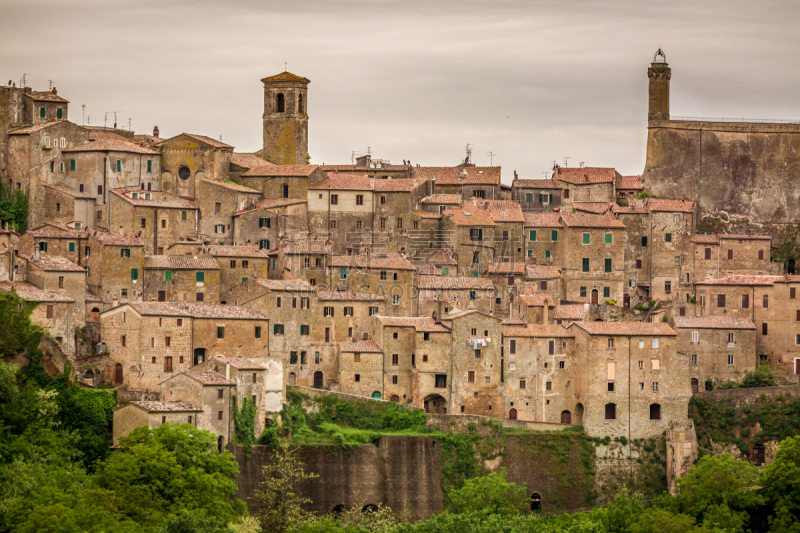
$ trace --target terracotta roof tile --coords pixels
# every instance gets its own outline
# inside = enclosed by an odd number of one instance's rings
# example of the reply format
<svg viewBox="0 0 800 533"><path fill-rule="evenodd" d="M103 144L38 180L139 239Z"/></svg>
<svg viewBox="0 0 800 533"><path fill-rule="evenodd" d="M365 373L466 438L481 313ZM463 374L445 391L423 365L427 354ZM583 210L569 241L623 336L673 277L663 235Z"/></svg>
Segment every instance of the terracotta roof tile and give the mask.
<svg viewBox="0 0 800 533"><path fill-rule="evenodd" d="M44 185L48 188L59 192L75 198L86 199L96 199L95 196L85 192L78 191L66 186L52 185Z"/></svg>
<svg viewBox="0 0 800 533"><path fill-rule="evenodd" d="M281 245L284 254L292 255L303 254L329 254L331 249L331 244L324 240L308 240L306 241L283 241Z"/></svg>
<svg viewBox="0 0 800 533"><path fill-rule="evenodd" d="M9 135L25 135L37 132L55 125L61 124L68 121L61 120L52 121L39 123L34 125L26 126L21 127L10 130L6 133Z"/></svg>
<svg viewBox="0 0 800 533"><path fill-rule="evenodd" d="M91 230L86 232L88 237L89 233L96 239L104 245L111 246L144 246L144 243L137 233L107 233Z"/></svg>
<svg viewBox="0 0 800 533"><path fill-rule="evenodd" d="M524 223L525 219L520 204L514 201L488 200L483 203L483 207L490 211L495 222L507 222ZM462 209L466 209L465 205Z"/></svg>
<svg viewBox="0 0 800 533"><path fill-rule="evenodd" d="M122 305L128 305L141 315L152 316L182 316L203 319L207 318L218 319L241 319L266 320L267 317L247 307L232 305L210 304L187 304L167 302L135 302Z"/></svg>
<svg viewBox="0 0 800 533"><path fill-rule="evenodd" d="M542 265L526 265L525 275L526 279L554 279L561 278L561 272L557 267Z"/></svg>
<svg viewBox="0 0 800 533"><path fill-rule="evenodd" d="M520 300L528 306L538 307L542 307L546 304L550 307L554 307L555 303L553 298L551 294L545 293L536 293L534 294L527 294L519 296L518 300Z"/></svg>
<svg viewBox="0 0 800 533"><path fill-rule="evenodd" d="M449 251L442 249L428 249L421 251L410 260L415 263L419 261L426 263L431 263L435 265L448 266L453 266L457 265L457 262Z"/></svg>
<svg viewBox="0 0 800 533"><path fill-rule="evenodd" d="M111 193L131 204L142 207L151 207L168 208L192 210L196 209L193 203L182 198L163 191L148 191L136 189L111 189ZM129 195L135 192L140 193L138 199L134 199ZM151 193L151 200L146 200L145 194Z"/></svg>
<svg viewBox="0 0 800 533"><path fill-rule="evenodd" d="M719 244L719 237L715 234L693 234L690 238L691 241L696 243L703 244Z"/></svg>
<svg viewBox="0 0 800 533"><path fill-rule="evenodd" d="M331 256L331 267L340 268L346 267L355 268L387 269L398 270L415 270L414 265L404 257L396 253L390 254L370 254L369 259L369 265L367 265L367 254L345 256L337 255Z"/></svg>
<svg viewBox="0 0 800 533"><path fill-rule="evenodd" d="M375 192L410 192L426 183L424 179L420 178L404 179L375 179Z"/></svg>
<svg viewBox="0 0 800 533"><path fill-rule="evenodd" d="M386 301L386 296L363 291L358 292L340 291L321 291L317 293L317 298L321 301Z"/></svg>
<svg viewBox="0 0 800 533"><path fill-rule="evenodd" d="M78 239L87 238L86 233L80 230L76 230L60 224L46 222L38 227L28 230L27 233L37 238L64 239Z"/></svg>
<svg viewBox="0 0 800 533"><path fill-rule="evenodd" d="M525 227L546 228L559 228L563 227L559 214L554 212L544 212L540 213L534 212L524 212L525 223Z"/></svg>
<svg viewBox="0 0 800 533"><path fill-rule="evenodd" d="M215 139L203 135L186 133L182 133L180 135L167 139L162 140L159 144L163 144L176 138L181 136L185 136L195 140L206 144L215 148L228 149L233 149L233 146L227 144Z"/></svg>
<svg viewBox="0 0 800 533"><path fill-rule="evenodd" d="M254 194L261 194L261 192L254 189L233 183L224 182L216 181L204 178L201 178L199 181L210 185L222 187L231 190L239 192Z"/></svg>
<svg viewBox="0 0 800 533"><path fill-rule="evenodd" d="M219 270L219 266L215 258L207 257L176 256L154 255L148 255L143 258L143 268L156 270Z"/></svg>
<svg viewBox="0 0 800 533"><path fill-rule="evenodd" d="M615 204L607 202L573 202L573 206L576 210L580 211L589 212L597 214L603 214L607 212L612 209Z"/></svg>
<svg viewBox="0 0 800 533"><path fill-rule="evenodd" d="M44 253L40 253L39 259L37 261L33 256L29 256L18 254L30 262L46 271L62 271L66 272L70 271L77 272L85 272L85 268L77 265L71 261L63 257Z"/></svg>
<svg viewBox="0 0 800 533"><path fill-rule="evenodd" d="M260 364L243 357L228 357L217 355L210 360L219 361L223 363L230 364L230 366L240 370L266 370L266 367Z"/></svg>
<svg viewBox="0 0 800 533"><path fill-rule="evenodd" d="M183 374L192 379L204 385L236 385L235 381L226 378L221 374L211 371L198 372L192 370L188 370L176 375Z"/></svg>
<svg viewBox="0 0 800 533"><path fill-rule="evenodd" d="M425 198L420 202L423 204L428 204L451 205L461 205L461 195L457 194L435 194Z"/></svg>
<svg viewBox="0 0 800 533"><path fill-rule="evenodd" d="M621 206L616 204L612 204L612 212L616 214L648 214L649 212L646 205L646 201L642 199L637 199L626 199L627 206Z"/></svg>
<svg viewBox="0 0 800 533"><path fill-rule="evenodd" d="M442 215L441 214L428 211L415 211L411 213L417 216L422 219L441 219Z"/></svg>
<svg viewBox="0 0 800 533"><path fill-rule="evenodd" d="M524 320L520 319L514 319L508 318L502 320L501 325L508 326L527 326L528 322Z"/></svg>
<svg viewBox="0 0 800 533"><path fill-rule="evenodd" d="M257 203L254 207L246 207L241 209L232 216L237 216L254 211L266 209L273 209L293 205L304 204L308 201L304 199L264 198Z"/></svg>
<svg viewBox="0 0 800 533"><path fill-rule="evenodd" d="M28 283L22 282L15 282L5 281L0 283L0 291L5 292L10 292L15 289L20 298L27 301L53 302L56 303L75 303L74 299L62 295L55 292L40 289Z"/></svg>
<svg viewBox="0 0 800 533"><path fill-rule="evenodd" d="M768 286L773 285L773 283L781 281L784 278L781 276L759 275L734 275L715 279L709 279L695 282L695 285L721 285Z"/></svg>
<svg viewBox="0 0 800 533"><path fill-rule="evenodd" d="M469 277L441 276L428 276L422 275L417 277L418 289L423 290L493 290L494 286L490 279L485 278L468 276Z"/></svg>
<svg viewBox="0 0 800 533"><path fill-rule="evenodd" d="M310 80L304 77L298 76L288 72L289 71L284 71L284 72L271 76L261 79L262 82L266 82L283 81L293 82L310 83Z"/></svg>
<svg viewBox="0 0 800 533"><path fill-rule="evenodd" d="M763 235L741 234L725 234L721 233L717 235L719 239L730 239L753 240L770 240L772 239L771 235Z"/></svg>
<svg viewBox="0 0 800 533"><path fill-rule="evenodd" d="M108 138L102 138L93 142L68 148L62 149L62 153L97 152L103 152L107 151L114 152L118 152L133 153L147 155L161 155L158 151L147 148L137 143L128 141L119 140Z"/></svg>
<svg viewBox="0 0 800 533"><path fill-rule="evenodd" d="M255 247L244 245L212 245L208 247L208 253L215 257L249 258L260 258L267 259L267 254Z"/></svg>
<svg viewBox="0 0 800 533"><path fill-rule="evenodd" d="M273 164L259 157L254 154L234 152L231 158L231 163L243 168L248 169L259 166L269 166Z"/></svg>
<svg viewBox="0 0 800 533"><path fill-rule="evenodd" d="M154 413L179 412L202 412L202 408L193 405L187 402L181 401L162 402L160 401L132 401L128 404L139 408L147 412ZM117 409L125 407L124 404Z"/></svg>
<svg viewBox="0 0 800 533"><path fill-rule="evenodd" d="M585 304L565 304L556 306L553 316L554 319L569 320L583 320L588 312L588 306Z"/></svg>
<svg viewBox="0 0 800 533"><path fill-rule="evenodd" d="M616 187L619 190L642 190L643 186L640 180L641 176L637 175L635 176L622 176L618 181Z"/></svg>
<svg viewBox="0 0 800 533"><path fill-rule="evenodd" d="M575 322L569 327L579 327L593 335L624 336L675 336L676 332L666 323L637 322Z"/></svg>
<svg viewBox="0 0 800 533"><path fill-rule="evenodd" d="M653 212L676 212L693 213L695 209L695 202L686 200L668 199L652 198L648 198L647 201L648 208Z"/></svg>
<svg viewBox="0 0 800 533"><path fill-rule="evenodd" d="M602 215L582 213L569 213L561 211L561 217L566 226L571 227L586 227L607 228L611 229L618 228L624 229L625 225L621 222L609 214Z"/></svg>
<svg viewBox="0 0 800 533"><path fill-rule="evenodd" d="M554 174L554 179L576 185L584 185L602 183L615 183L617 174L614 168L590 167L559 167Z"/></svg>
<svg viewBox="0 0 800 533"><path fill-rule="evenodd" d="M487 272L490 274L500 274L523 275L525 272L526 263L522 262L495 262L490 264L489 264Z"/></svg>
<svg viewBox="0 0 800 533"><path fill-rule="evenodd" d="M382 351L375 341L371 339L367 340L357 341L347 341L339 343L340 351L344 353L382 353Z"/></svg>
<svg viewBox="0 0 800 533"><path fill-rule="evenodd" d="M416 331L423 332L450 332L449 328L437 322L431 317L399 317L375 316L383 325L393 327L414 327Z"/></svg>
<svg viewBox="0 0 800 533"><path fill-rule="evenodd" d="M321 165L322 170L329 172L364 172L366 171L376 175L383 171L405 171L407 172L410 167L409 165L400 165L383 162L380 167L376 166L365 167L352 164L335 164Z"/></svg>
<svg viewBox="0 0 800 533"><path fill-rule="evenodd" d="M573 333L559 325L529 324L525 326L502 326L502 336L507 337L565 338L574 337Z"/></svg>
<svg viewBox="0 0 800 533"><path fill-rule="evenodd" d="M515 188L546 189L559 189L561 188L557 183L555 179L517 179L512 182L512 186Z"/></svg>
<svg viewBox="0 0 800 533"><path fill-rule="evenodd" d="M244 177L305 177L309 176L320 167L317 165L281 165L265 164L252 167L241 175Z"/></svg>
<svg viewBox="0 0 800 533"><path fill-rule="evenodd" d="M451 221L458 226L496 226L491 212L487 210L469 208L467 209L448 209L444 211L443 216Z"/></svg>
<svg viewBox="0 0 800 533"><path fill-rule="evenodd" d="M435 180L436 185L459 185L463 184L472 185L488 184L489 185L500 185L501 167L414 167L413 168L414 177L421 177L428 181ZM466 170L466 179L462 181L460 178L462 168Z"/></svg>
<svg viewBox="0 0 800 533"><path fill-rule="evenodd" d="M329 173L327 177L309 186L308 190L354 190L375 191L377 180L370 178L365 175L355 174Z"/></svg>
<svg viewBox="0 0 800 533"><path fill-rule="evenodd" d="M59 96L51 90L52 91L32 91L29 93L25 93L25 96L35 101L45 101L50 102L69 103L69 101Z"/></svg>
<svg viewBox="0 0 800 533"><path fill-rule="evenodd" d="M674 316L675 328L710 329L756 329L755 325L749 318L732 315L722 316L706 316L696 317Z"/></svg>

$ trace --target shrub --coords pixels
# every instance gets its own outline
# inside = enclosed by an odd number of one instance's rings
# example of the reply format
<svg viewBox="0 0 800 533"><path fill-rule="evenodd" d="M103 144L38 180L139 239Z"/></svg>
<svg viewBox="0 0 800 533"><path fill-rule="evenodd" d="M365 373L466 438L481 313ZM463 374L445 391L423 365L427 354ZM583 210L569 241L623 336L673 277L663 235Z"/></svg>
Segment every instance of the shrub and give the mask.
<svg viewBox="0 0 800 533"><path fill-rule="evenodd" d="M755 371L746 371L745 376L742 382L742 387L749 388L774 386L776 377L776 373L771 368L768 363L760 363Z"/></svg>

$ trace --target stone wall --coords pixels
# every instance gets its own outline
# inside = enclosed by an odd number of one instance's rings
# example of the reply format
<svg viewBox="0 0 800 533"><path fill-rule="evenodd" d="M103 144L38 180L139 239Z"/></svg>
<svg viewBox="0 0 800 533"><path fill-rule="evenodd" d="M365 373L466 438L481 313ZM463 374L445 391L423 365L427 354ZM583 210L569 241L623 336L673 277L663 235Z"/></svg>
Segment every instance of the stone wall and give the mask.
<svg viewBox="0 0 800 533"><path fill-rule="evenodd" d="M446 433L465 433L472 428L482 434L488 434L494 431L497 426L504 428L543 431L559 431L572 426L564 424L519 420L499 419L476 415L463 415L435 414L427 413L428 425Z"/></svg>

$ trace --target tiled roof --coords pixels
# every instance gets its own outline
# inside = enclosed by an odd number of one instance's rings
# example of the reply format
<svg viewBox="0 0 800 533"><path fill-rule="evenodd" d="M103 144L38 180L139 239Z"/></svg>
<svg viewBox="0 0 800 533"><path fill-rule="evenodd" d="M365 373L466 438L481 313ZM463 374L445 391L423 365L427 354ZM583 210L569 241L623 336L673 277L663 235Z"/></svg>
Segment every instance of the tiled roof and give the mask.
<svg viewBox="0 0 800 533"><path fill-rule="evenodd" d="M776 282L780 281L784 278L781 276L759 275L734 275L715 279L709 279L695 282L695 285L744 285L748 286L752 285L757 286L769 286Z"/></svg>
<svg viewBox="0 0 800 533"><path fill-rule="evenodd" d="M441 214L428 211L415 211L411 213L419 217L419 218L426 219L441 219L442 215Z"/></svg>
<svg viewBox="0 0 800 533"><path fill-rule="evenodd" d="M625 206L621 206L615 203L611 207L613 213L618 214L648 214L648 210L646 205L646 201L642 199L634 199L625 200L628 205Z"/></svg>
<svg viewBox="0 0 800 533"><path fill-rule="evenodd" d="M800 282L800 275L785 275L780 281L780 282L784 283L795 283Z"/></svg>
<svg viewBox="0 0 800 533"><path fill-rule="evenodd" d="M526 279L555 279L561 277L561 272L557 267L542 265L526 265L525 274Z"/></svg>
<svg viewBox="0 0 800 533"><path fill-rule="evenodd" d="M563 226L559 214L554 212L545 212L541 213L531 212L524 212L525 223L525 227L548 228L560 228Z"/></svg>
<svg viewBox="0 0 800 533"><path fill-rule="evenodd" d="M71 261L63 257L55 255L51 255L41 252L38 261L32 256L27 256L20 254L19 256L24 258L30 262L46 271L66 271L85 272L85 268L77 265Z"/></svg>
<svg viewBox="0 0 800 533"><path fill-rule="evenodd" d="M257 203L254 207L246 207L241 209L232 216L238 216L253 211L265 209L272 209L287 206L307 203L307 200L303 199L275 198L264 198Z"/></svg>
<svg viewBox="0 0 800 533"><path fill-rule="evenodd" d="M208 253L213 256L218 257L249 258L260 258L267 259L267 255L257 248L252 246L240 245L212 245L208 247Z"/></svg>
<svg viewBox="0 0 800 533"><path fill-rule="evenodd" d="M223 363L230 364L230 366L240 370L266 370L266 367L243 357L228 357L217 355L212 358L213 361L219 361Z"/></svg>
<svg viewBox="0 0 800 533"><path fill-rule="evenodd" d="M527 320L506 318L502 320L501 325L510 326L527 326L528 322L526 321Z"/></svg>
<svg viewBox="0 0 800 533"><path fill-rule="evenodd" d="M179 270L219 270L219 266L215 258L207 257L176 256L154 255L148 255L143 258L143 269L150 269Z"/></svg>
<svg viewBox="0 0 800 533"><path fill-rule="evenodd" d="M653 212L676 212L693 213L695 209L695 202L686 200L668 199L652 198L648 198L647 201L648 208Z"/></svg>
<svg viewBox="0 0 800 533"><path fill-rule="evenodd" d="M266 320L267 317L247 307L242 306L214 304L187 304L167 302L135 302L127 304L141 315L154 316L183 316L203 319L207 318L228 319L251 319Z"/></svg>
<svg viewBox="0 0 800 533"><path fill-rule="evenodd" d="M521 275L525 273L525 268L526 264L523 262L494 262L489 265L487 272L490 274L504 274Z"/></svg>
<svg viewBox="0 0 800 533"><path fill-rule="evenodd" d="M32 91L29 93L25 93L25 96L35 101L42 101L64 103L69 103L69 101L59 96L51 90L52 91Z"/></svg>
<svg viewBox="0 0 800 533"><path fill-rule="evenodd" d="M182 209L196 209L193 203L182 198L163 191L149 191L134 189L111 189L111 193L119 197L125 201L136 206L147 207L171 208ZM137 200L127 195L134 192L141 193ZM146 200L144 195L149 192L151 195L151 200Z"/></svg>
<svg viewBox="0 0 800 533"><path fill-rule="evenodd" d="M239 192L255 194L261 194L261 192L254 189L233 183L216 181L204 178L202 178L198 181L212 185L221 187Z"/></svg>
<svg viewBox="0 0 800 533"><path fill-rule="evenodd" d="M603 214L607 212L612 209L615 204L607 202L573 202L573 206L576 210L581 211L589 212L597 214Z"/></svg>
<svg viewBox="0 0 800 533"><path fill-rule="evenodd" d="M695 317L677 316L673 317L676 328L713 329L755 329L755 325L749 318L731 315L725 316L705 316Z"/></svg>
<svg viewBox="0 0 800 533"><path fill-rule="evenodd" d="M145 147L137 143L104 137L95 141L81 145L63 149L62 153L95 152L104 152L106 151L132 153L148 155L160 155L159 152Z"/></svg>
<svg viewBox="0 0 800 533"><path fill-rule="evenodd" d="M12 289L16 291L19 297L24 300L31 301L66 303L75 303L74 299L62 295L57 293L40 289L28 283L22 282L15 282L5 281L0 283L0 291L5 292L11 292Z"/></svg>
<svg viewBox="0 0 800 533"><path fill-rule="evenodd" d="M154 413L179 412L202 412L202 408L194 406L188 402L180 401L163 402L157 401L132 401L128 404L139 408L147 412ZM123 404L120 408L125 407Z"/></svg>
<svg viewBox="0 0 800 533"><path fill-rule="evenodd" d="M414 262L419 261L436 265L451 266L458 265L451 253L443 249L427 249L420 252L410 260Z"/></svg>
<svg viewBox="0 0 800 533"><path fill-rule="evenodd" d="M722 234L722 233L718 235L719 239L737 239L748 240L746 239L755 240L770 240L773 238L769 235L763 235L741 234Z"/></svg>
<svg viewBox="0 0 800 533"><path fill-rule="evenodd" d="M87 235L82 231L78 230L59 224L47 222L37 227L29 230L26 232L36 238L77 239L87 238Z"/></svg>
<svg viewBox="0 0 800 533"><path fill-rule="evenodd" d="M643 188L642 184L640 180L641 176L637 175L635 176L623 176L618 182L616 187L619 191L620 189L627 190L642 190Z"/></svg>
<svg viewBox="0 0 800 533"><path fill-rule="evenodd" d="M113 246L144 246L143 242L137 233L107 233L89 230L85 233L90 234L104 245Z"/></svg>
<svg viewBox="0 0 800 533"><path fill-rule="evenodd" d="M291 82L295 82L310 83L310 80L304 77L298 76L288 72L289 71L284 71L284 72L271 76L261 79L262 82L285 81Z"/></svg>
<svg viewBox="0 0 800 533"><path fill-rule="evenodd" d="M404 257L396 253L390 254L371 254L369 257L369 265L367 265L367 254L346 256L336 255L332 256L330 260L332 267L339 268L345 267L358 268L386 269L401 270L415 270L414 265Z"/></svg>
<svg viewBox="0 0 800 533"><path fill-rule="evenodd" d="M338 171L339 172L370 172L376 175L383 171L406 171L411 167L408 165L403 165L391 164L383 162L380 167L375 166L365 167L352 164L335 164L321 165L322 170L328 172Z"/></svg>
<svg viewBox="0 0 800 533"><path fill-rule="evenodd" d="M448 209L444 211L443 216L453 221L453 223L459 226L496 226L491 212L487 210L470 208L466 209Z"/></svg>
<svg viewBox="0 0 800 533"><path fill-rule="evenodd" d="M438 267L430 263L417 263L416 266L416 274L418 275L437 276L441 275Z"/></svg>
<svg viewBox="0 0 800 533"><path fill-rule="evenodd" d="M569 338L574 336L572 332L559 325L528 324L527 326L518 326L506 325L502 326L502 335L505 337L526 337L549 338Z"/></svg>
<svg viewBox="0 0 800 533"><path fill-rule="evenodd" d="M556 306L553 316L554 319L569 320L582 320L588 312L587 304L565 304Z"/></svg>
<svg viewBox="0 0 800 533"><path fill-rule="evenodd" d="M493 290L494 286L490 279L478 277L432 276L422 276L417 277L418 288L422 290L462 290L466 289L475 290Z"/></svg>
<svg viewBox="0 0 800 533"><path fill-rule="evenodd" d="M559 189L561 188L557 183L555 179L517 179L512 181L512 186L515 188L546 189Z"/></svg>
<svg viewBox="0 0 800 533"><path fill-rule="evenodd" d="M321 291L317 293L317 298L321 301L385 301L386 296L363 291L356 292L342 291Z"/></svg>
<svg viewBox="0 0 800 533"><path fill-rule="evenodd" d="M313 289L309 282L301 279L284 280L264 279L258 279L252 281L271 290L282 291L312 291Z"/></svg>
<svg viewBox="0 0 800 533"><path fill-rule="evenodd" d="M559 167L555 173L554 177L558 180L577 185L581 185L603 183L613 183L616 179L616 172L614 168L591 167Z"/></svg>
<svg viewBox="0 0 800 533"><path fill-rule="evenodd" d="M375 341L371 339L367 340L357 341L347 341L339 343L340 351L344 353L382 353L382 351Z"/></svg>
<svg viewBox="0 0 800 533"><path fill-rule="evenodd" d="M423 332L450 332L449 328L437 322L431 317L399 317L375 316L384 326L399 327L414 327L416 331Z"/></svg>
<svg viewBox="0 0 800 533"><path fill-rule="evenodd" d="M182 135L206 144L215 148L229 149L233 149L233 146L227 144L215 139L203 135L195 134L183 133L179 135L170 139L163 140L158 144L163 144Z"/></svg>
<svg viewBox="0 0 800 533"><path fill-rule="evenodd" d="M85 298L83 299L87 302L102 302L102 299L96 296L87 290L85 293Z"/></svg>
<svg viewBox="0 0 800 533"><path fill-rule="evenodd" d="M693 242L703 244L719 244L719 237L715 234L695 234L690 237L690 240Z"/></svg>
<svg viewBox="0 0 800 533"><path fill-rule="evenodd" d="M423 204L438 204L445 205L443 204L454 205L460 205L461 201L461 195L457 194L435 194L425 198L420 202Z"/></svg>
<svg viewBox="0 0 800 533"><path fill-rule="evenodd" d="M435 180L436 185L462 185L460 184L475 185L485 184L492 185L496 185L500 184L501 167L413 167L413 171L414 177L421 177L428 181ZM462 168L466 170L466 179L462 181L460 175Z"/></svg>
<svg viewBox="0 0 800 533"><path fill-rule="evenodd" d="M514 201L490 200L484 203L484 208L490 211L495 222L511 222L524 223L525 219L520 204Z"/></svg>
<svg viewBox="0 0 800 533"><path fill-rule="evenodd" d="M188 377L204 385L236 385L235 381L226 378L221 374L211 371L199 372L188 370L181 373Z"/></svg>
<svg viewBox="0 0 800 533"><path fill-rule="evenodd" d="M7 132L8 135L25 135L33 133L47 128L51 126L57 125L66 122L63 120L57 120L55 121L44 122L33 125L16 128Z"/></svg>
<svg viewBox="0 0 800 533"><path fill-rule="evenodd" d="M677 334L667 323L636 322L595 322L575 322L569 327L579 327L593 335L632 336L673 336Z"/></svg>
<svg viewBox="0 0 800 533"><path fill-rule="evenodd" d="M566 226L571 227L578 227L615 228L620 228L624 229L625 225L621 222L615 219L609 214L602 215L583 213L568 213L562 211L561 216Z"/></svg>
<svg viewBox="0 0 800 533"><path fill-rule="evenodd" d="M85 192L78 191L66 186L50 185L44 185L46 187L59 192L75 198L90 199L95 199L95 196Z"/></svg>
<svg viewBox="0 0 800 533"><path fill-rule="evenodd" d="M231 163L243 168L248 169L259 166L269 166L273 164L259 157L254 154L234 152L231 158Z"/></svg>
<svg viewBox="0 0 800 533"><path fill-rule="evenodd" d="M389 178L387 179L376 179L375 187L375 191L380 192L410 192L427 182L421 178L403 179L395 179Z"/></svg>
<svg viewBox="0 0 800 533"><path fill-rule="evenodd" d="M306 177L312 174L319 167L316 165L282 165L265 164L252 167L241 175L244 177Z"/></svg>
<svg viewBox="0 0 800 533"><path fill-rule="evenodd" d="M555 303L553 298L551 294L545 293L536 293L534 294L527 294L519 296L518 300L520 300L528 306L538 307L542 307L546 304L550 307L554 307Z"/></svg>
<svg viewBox="0 0 800 533"><path fill-rule="evenodd" d="M328 173L327 177L309 186L308 190L355 190L374 191L376 187L376 180L368 177L366 175L354 174Z"/></svg>
<svg viewBox="0 0 800 533"><path fill-rule="evenodd" d="M325 240L310 241L285 241L280 244L284 253L289 255L304 254L326 254L330 252L330 243L326 244Z"/></svg>

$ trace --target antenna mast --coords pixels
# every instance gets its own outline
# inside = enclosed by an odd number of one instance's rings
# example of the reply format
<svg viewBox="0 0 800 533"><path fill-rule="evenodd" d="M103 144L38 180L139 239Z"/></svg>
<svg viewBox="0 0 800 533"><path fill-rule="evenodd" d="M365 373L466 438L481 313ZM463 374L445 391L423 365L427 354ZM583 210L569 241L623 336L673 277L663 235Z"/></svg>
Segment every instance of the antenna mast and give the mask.
<svg viewBox="0 0 800 533"><path fill-rule="evenodd" d="M56 81L51 79L46 80L49 82L49 90L51 90L52 92L53 84L57 82Z"/></svg>
<svg viewBox="0 0 800 533"><path fill-rule="evenodd" d="M498 155L490 151L486 154L490 157L490 166L494 165L493 164L493 155Z"/></svg>
<svg viewBox="0 0 800 533"><path fill-rule="evenodd" d="M568 167L568 161L570 157L568 156L566 157L564 157L564 166L567 167Z"/></svg>
<svg viewBox="0 0 800 533"><path fill-rule="evenodd" d="M473 146L469 143L467 143L466 146L466 153L465 164L469 164L471 163L472 151L471 146Z"/></svg>
<svg viewBox="0 0 800 533"><path fill-rule="evenodd" d="M82 104L82 125L85 125L86 123L86 119L85 112L86 104Z"/></svg>

